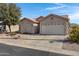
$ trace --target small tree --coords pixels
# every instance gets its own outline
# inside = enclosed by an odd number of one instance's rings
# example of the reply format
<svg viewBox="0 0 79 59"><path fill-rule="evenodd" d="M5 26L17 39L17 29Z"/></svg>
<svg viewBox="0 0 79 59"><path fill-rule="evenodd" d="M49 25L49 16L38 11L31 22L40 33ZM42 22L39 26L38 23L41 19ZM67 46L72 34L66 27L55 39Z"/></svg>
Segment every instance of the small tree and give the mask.
<svg viewBox="0 0 79 59"><path fill-rule="evenodd" d="M19 7L16 6L16 4L10 3L9 4L7 3L5 4L0 4L0 10L1 18L0 16L1 21L3 21L5 25L7 25L9 28L10 34L11 32L11 25L15 25L18 24L19 20L21 16L21 12Z"/></svg>
<svg viewBox="0 0 79 59"><path fill-rule="evenodd" d="M71 31L69 35L69 39L75 42L79 42L79 26L73 26L71 29Z"/></svg>

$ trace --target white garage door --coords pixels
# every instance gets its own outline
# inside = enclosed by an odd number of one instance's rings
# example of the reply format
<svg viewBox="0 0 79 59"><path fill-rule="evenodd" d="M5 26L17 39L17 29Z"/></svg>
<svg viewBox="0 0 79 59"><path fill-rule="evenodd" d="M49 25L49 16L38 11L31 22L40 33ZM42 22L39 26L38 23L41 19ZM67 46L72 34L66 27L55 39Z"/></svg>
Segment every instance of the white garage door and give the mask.
<svg viewBox="0 0 79 59"><path fill-rule="evenodd" d="M39 29L41 29L40 32L40 34L64 34L64 25L44 25Z"/></svg>

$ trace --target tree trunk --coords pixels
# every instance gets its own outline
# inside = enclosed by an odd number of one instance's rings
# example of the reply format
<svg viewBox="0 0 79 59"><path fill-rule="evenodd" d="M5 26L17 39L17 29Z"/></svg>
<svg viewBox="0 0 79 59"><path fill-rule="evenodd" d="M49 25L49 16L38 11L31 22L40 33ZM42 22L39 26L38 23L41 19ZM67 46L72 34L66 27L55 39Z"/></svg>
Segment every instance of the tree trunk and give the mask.
<svg viewBox="0 0 79 59"><path fill-rule="evenodd" d="M10 33L11 35L11 27L12 26L8 25Z"/></svg>

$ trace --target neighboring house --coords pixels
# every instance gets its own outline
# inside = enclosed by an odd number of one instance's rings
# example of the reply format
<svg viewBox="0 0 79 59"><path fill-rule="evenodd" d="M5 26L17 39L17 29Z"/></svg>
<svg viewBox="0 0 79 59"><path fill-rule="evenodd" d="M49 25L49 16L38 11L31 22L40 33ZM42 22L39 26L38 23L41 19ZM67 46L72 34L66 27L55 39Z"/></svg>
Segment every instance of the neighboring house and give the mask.
<svg viewBox="0 0 79 59"><path fill-rule="evenodd" d="M4 32L6 29L4 23L3 25L3 21L0 21L0 33Z"/></svg>
<svg viewBox="0 0 79 59"><path fill-rule="evenodd" d="M6 25L4 25L3 21L0 21L0 33L5 32L10 32L8 26ZM11 25L11 31L14 32L19 31L19 25Z"/></svg>
<svg viewBox="0 0 79 59"><path fill-rule="evenodd" d="M19 25L11 25L11 32L18 32L19 30ZM10 32L10 31L7 25L6 26L6 31L9 32Z"/></svg>
<svg viewBox="0 0 79 59"><path fill-rule="evenodd" d="M51 14L45 17L41 17L37 18L39 20L37 20L39 23L39 33L42 34L56 34L57 35L61 34L65 35L63 34L68 34L69 30L69 19L67 15L63 16L59 16L54 14Z"/></svg>
<svg viewBox="0 0 79 59"><path fill-rule="evenodd" d="M19 31L22 33L32 33L32 34L37 32L37 25L38 25L36 21L31 20L27 18L23 18L20 23L19 26Z"/></svg>

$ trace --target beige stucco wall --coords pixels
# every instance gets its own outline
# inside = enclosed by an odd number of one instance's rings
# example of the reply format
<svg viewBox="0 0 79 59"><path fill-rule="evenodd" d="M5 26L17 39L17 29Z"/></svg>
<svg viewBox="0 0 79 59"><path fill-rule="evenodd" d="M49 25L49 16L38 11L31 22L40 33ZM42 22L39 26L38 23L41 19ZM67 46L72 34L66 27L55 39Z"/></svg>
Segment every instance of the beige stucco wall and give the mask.
<svg viewBox="0 0 79 59"><path fill-rule="evenodd" d="M28 21L22 21L20 24L20 32L23 33L34 33L35 30L34 29L33 23L32 23Z"/></svg>
<svg viewBox="0 0 79 59"><path fill-rule="evenodd" d="M45 25L47 24L52 25L61 25L65 24L65 20L61 18L56 17L54 16L55 17L52 16L49 17L42 21L41 22L40 24ZM51 17L52 17L54 19L51 19Z"/></svg>
<svg viewBox="0 0 79 59"><path fill-rule="evenodd" d="M40 22L40 34L58 34L56 33L61 34L65 34L65 32L67 28L66 29L65 19L64 19L57 17L53 16L55 17L52 16L49 17L44 20ZM52 19L50 18L52 17ZM47 28L46 29L46 27L47 27ZM57 32L57 30L58 30L58 31Z"/></svg>
<svg viewBox="0 0 79 59"><path fill-rule="evenodd" d="M12 32L19 31L19 25L11 25L11 30ZM9 32L9 29L7 25L6 27L6 31Z"/></svg>

